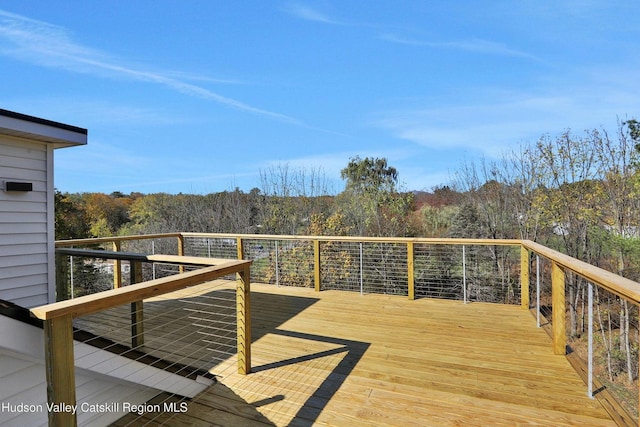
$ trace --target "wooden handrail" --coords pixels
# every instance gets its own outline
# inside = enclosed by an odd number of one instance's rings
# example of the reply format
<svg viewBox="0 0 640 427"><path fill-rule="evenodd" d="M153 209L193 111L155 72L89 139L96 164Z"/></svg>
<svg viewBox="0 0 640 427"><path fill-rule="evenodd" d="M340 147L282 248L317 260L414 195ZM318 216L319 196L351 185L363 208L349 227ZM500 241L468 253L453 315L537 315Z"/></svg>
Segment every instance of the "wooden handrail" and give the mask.
<svg viewBox="0 0 640 427"><path fill-rule="evenodd" d="M140 262L159 263L180 265L201 266L216 266L230 262L232 260L219 258L209 258L175 255L155 254L149 255L142 253L100 250L96 249L86 249L61 247L56 249L56 254L90 258L119 260Z"/></svg>
<svg viewBox="0 0 640 427"><path fill-rule="evenodd" d="M31 309L31 313L36 317L43 320L69 315L74 318L97 312L109 308L153 297L219 278L231 274L238 273L249 267L252 261L228 260L226 263L176 275L144 282L116 289L109 290L68 300L37 307Z"/></svg>
<svg viewBox="0 0 640 427"><path fill-rule="evenodd" d="M125 260L130 261L147 261L147 255L142 253L115 251L111 251L95 249L89 249L73 248L61 247L56 249L56 254L101 259Z"/></svg>
<svg viewBox="0 0 640 427"><path fill-rule="evenodd" d="M75 239L63 240L57 240L55 243L56 247L86 245L100 243L109 243L133 240L146 240L148 239L180 237L184 233L161 233L159 234L150 234L119 236L96 238Z"/></svg>
<svg viewBox="0 0 640 427"><path fill-rule="evenodd" d="M56 247L74 246L108 242L164 238L187 237L216 238L236 241L249 240L276 240L333 242L367 242L371 243L424 244L474 245L508 245L521 246L554 262L563 268L572 271L599 286L640 306L640 284L552 249L530 240L510 239L462 239L440 238L373 237L353 236L314 236L246 234L202 233L185 232L183 233L175 233L155 234L89 239L63 240L56 242Z"/></svg>
<svg viewBox="0 0 640 427"><path fill-rule="evenodd" d="M430 238L408 237L377 237L355 236L323 236L301 235L284 235L250 234L203 233L185 232L181 234L185 237L217 238L233 240L239 238L249 240L284 240L297 241L344 242L389 243L405 244L408 242L430 244L469 245L473 244L494 245L519 245L523 242L518 239L476 239L454 238Z"/></svg>
<svg viewBox="0 0 640 427"><path fill-rule="evenodd" d="M640 283L634 281L623 277L608 271L554 250L540 244L527 240L523 240L522 245L528 249L548 259L564 269L574 272L589 281L607 290L636 304L640 304Z"/></svg>
<svg viewBox="0 0 640 427"><path fill-rule="evenodd" d="M323 236L301 235L284 235L250 234L206 233L184 232L182 233L173 233L149 234L95 238L61 240L55 241L56 247L77 246L101 243L111 243L115 241L142 240L165 238L192 237L199 237L220 238L232 240L237 240L237 238L251 240L279 240L334 241L347 242L351 241L362 242L395 243L405 243L409 241L416 243L449 244L457 245L472 244L511 245L518 245L523 242L518 239L476 239L454 238L430 238L408 237L377 237L355 236Z"/></svg>
<svg viewBox="0 0 640 427"><path fill-rule="evenodd" d="M250 373L251 367L250 268L251 260L225 260L221 264L206 267L193 271L128 286L34 308L30 310L34 316L44 321L45 349L45 366L47 381L47 400L49 404L73 409L77 403L76 399L75 370L72 319L126 304L137 307L136 314L134 343L142 343L144 339L141 335L143 331L141 305L143 300L182 289L236 273L238 278L236 292L238 372L242 374ZM75 411L51 411L49 415L49 425L72 426L78 425ZM186 262L193 264L198 262L197 257L187 257ZM158 256L169 261L178 261L175 256ZM201 264L207 265L214 261L210 259L200 259ZM99 251L102 257L108 251ZM116 256L127 255L115 252ZM133 262L140 263L140 259Z"/></svg>

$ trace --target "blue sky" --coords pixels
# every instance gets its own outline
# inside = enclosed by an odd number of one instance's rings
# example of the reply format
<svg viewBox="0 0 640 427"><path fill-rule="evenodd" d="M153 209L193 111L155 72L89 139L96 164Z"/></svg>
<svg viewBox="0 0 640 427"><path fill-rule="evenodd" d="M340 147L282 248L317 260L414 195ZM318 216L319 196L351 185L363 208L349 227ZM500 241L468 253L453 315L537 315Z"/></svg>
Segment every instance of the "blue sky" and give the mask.
<svg viewBox="0 0 640 427"><path fill-rule="evenodd" d="M445 0L194 1L0 0L0 107L89 129L89 145L56 151L56 188L70 192L204 193L260 187L260 172L285 163L291 169L322 170L336 193L344 187L338 176L351 157L385 157L399 171L399 180L407 190L425 190L448 182L461 163L499 156L505 149L571 128L576 133L599 126L614 132L617 120L640 116L640 22L634 2L590 0L521 1Z"/></svg>

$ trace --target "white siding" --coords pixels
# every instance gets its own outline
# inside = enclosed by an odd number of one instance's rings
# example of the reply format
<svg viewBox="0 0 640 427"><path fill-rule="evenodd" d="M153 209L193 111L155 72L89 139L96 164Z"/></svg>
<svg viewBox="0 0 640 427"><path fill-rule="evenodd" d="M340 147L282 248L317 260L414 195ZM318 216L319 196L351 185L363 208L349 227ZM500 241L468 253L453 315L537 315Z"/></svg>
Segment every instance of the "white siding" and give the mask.
<svg viewBox="0 0 640 427"><path fill-rule="evenodd" d="M0 295L0 299L11 301L28 308L49 302L50 287L49 278L51 273L49 248L54 236L49 236L51 228L48 224L52 183L48 182L52 151L46 144L0 135ZM33 183L33 192L8 192L4 190L6 181L21 181Z"/></svg>
<svg viewBox="0 0 640 427"><path fill-rule="evenodd" d="M86 130L6 111L0 109L0 299L11 301L27 308L55 301L53 152L55 148L87 144ZM43 330L0 315L0 403L44 404L47 400L44 361L44 339ZM146 401L156 391L81 369L75 373L79 392L100 390L122 399L134 393L131 401L139 403ZM19 414L3 411L0 405L0 426L34 426L47 424L47 413ZM78 418L80 425L106 425L120 414L80 414ZM7 181L28 182L33 184L33 192L6 192L5 185ZM93 397L81 395L85 400Z"/></svg>
<svg viewBox="0 0 640 427"><path fill-rule="evenodd" d="M4 410L0 405L0 425L7 427L41 426L46 427L48 423L45 367L43 362L22 354L16 353L0 348L0 380L2 384L0 391L0 404L8 405ZM79 409L85 401L89 405L99 403L126 402L136 405L144 404L158 394L158 390L148 388L127 382L94 374L83 370L76 369L76 380ZM77 415L78 425L83 426L103 427L111 424L126 414L119 405L119 411L98 413L84 412L79 410ZM40 410L34 412L21 412L21 405L29 405ZM90 398L80 398L83 396L90 396Z"/></svg>
<svg viewBox="0 0 640 427"><path fill-rule="evenodd" d="M79 342L74 342L74 350L76 361L75 377L76 381L76 394L79 406L84 402L91 404L118 402L127 402L133 405L144 404L162 391L173 392L192 397L204 390L210 384L206 382L198 382L95 348ZM0 400L0 425L21 427L28 426L47 426L47 411L37 413L18 413L14 410L2 411L2 404L13 405L26 404L46 408L47 399L44 354L44 337L43 330L0 314ZM83 426L100 427L109 425L126 414L121 403L117 412L94 413L82 412L78 413L78 425Z"/></svg>

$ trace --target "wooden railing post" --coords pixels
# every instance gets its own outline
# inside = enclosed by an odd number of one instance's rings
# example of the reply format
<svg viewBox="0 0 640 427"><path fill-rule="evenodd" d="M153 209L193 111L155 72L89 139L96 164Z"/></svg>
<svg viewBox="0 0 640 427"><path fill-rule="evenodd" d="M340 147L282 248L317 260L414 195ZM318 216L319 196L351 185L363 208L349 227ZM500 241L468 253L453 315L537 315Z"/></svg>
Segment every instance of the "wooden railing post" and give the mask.
<svg viewBox="0 0 640 427"><path fill-rule="evenodd" d="M553 340L553 348L555 354L562 355L566 355L566 332L565 281L565 272L563 268L554 261L552 261L552 318Z"/></svg>
<svg viewBox="0 0 640 427"><path fill-rule="evenodd" d="M51 409L48 413L49 426L77 426L76 411L72 411L76 404L75 370L74 361L72 319L71 315L66 315L44 321L45 357L47 388L47 401Z"/></svg>
<svg viewBox="0 0 640 427"><path fill-rule="evenodd" d="M68 256L60 254L55 254L56 276L56 301L63 301L69 299L69 291L68 276L67 278L69 267Z"/></svg>
<svg viewBox="0 0 640 427"><path fill-rule="evenodd" d="M113 266L114 282L114 286L113 284L114 289L120 288L122 285L122 277L121 260L116 259ZM118 252L121 250L121 241L113 241L112 243L113 251Z"/></svg>
<svg viewBox="0 0 640 427"><path fill-rule="evenodd" d="M319 292L321 289L321 260L320 253L321 255L320 246L320 240L313 240L314 260L314 287L316 292Z"/></svg>
<svg viewBox="0 0 640 427"><path fill-rule="evenodd" d="M236 296L237 304L237 342L238 364L238 372L244 375L250 373L251 369L251 312L250 289L250 268L248 264L244 269L237 274Z"/></svg>
<svg viewBox="0 0 640 427"><path fill-rule="evenodd" d="M529 309L530 303L530 251L523 246L525 245L521 245L520 252L521 250L521 270L520 274L521 292L521 307L524 309Z"/></svg>
<svg viewBox="0 0 640 427"><path fill-rule="evenodd" d="M408 296L409 300L415 300L415 287L414 264L414 243L411 241L407 241L407 258L408 280Z"/></svg>
<svg viewBox="0 0 640 427"><path fill-rule="evenodd" d="M144 345L144 323L143 300L131 302L130 307L131 329L131 347L136 348ZM139 261L130 261L130 268L131 284L140 283L143 281L142 268L142 263Z"/></svg>
<svg viewBox="0 0 640 427"><path fill-rule="evenodd" d="M237 242L237 259L239 260L243 260L244 258L244 251L243 240L240 236L236 238Z"/></svg>
<svg viewBox="0 0 640 427"><path fill-rule="evenodd" d="M185 255L185 251L184 236L180 233L177 237L178 241L178 256L183 256ZM184 273L185 269L183 264L179 266L179 271L180 273Z"/></svg>

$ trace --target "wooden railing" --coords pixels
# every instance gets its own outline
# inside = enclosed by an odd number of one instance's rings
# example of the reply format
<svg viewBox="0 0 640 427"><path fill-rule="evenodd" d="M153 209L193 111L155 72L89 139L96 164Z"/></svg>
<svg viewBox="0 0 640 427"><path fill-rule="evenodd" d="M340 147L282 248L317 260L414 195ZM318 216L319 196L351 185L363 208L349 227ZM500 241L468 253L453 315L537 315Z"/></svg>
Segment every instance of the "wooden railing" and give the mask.
<svg viewBox="0 0 640 427"><path fill-rule="evenodd" d="M164 238L177 238L177 256L185 256L185 239L196 238L226 239L236 241L236 259L245 259L244 250L245 242L251 240L294 241L307 241L313 243L313 257L307 261L313 265L313 280L315 291L321 291L321 244L333 242L388 243L406 245L407 269L407 294L410 300L415 298L415 283L414 248L416 244L471 246L475 245L490 246L513 246L519 248L521 255L520 269L521 303L522 308L530 308L530 292L529 288L530 276L529 268L531 255L536 254L548 259L552 264L552 283L554 312L552 322L554 326L554 351L558 354L565 354L566 336L564 314L565 310L564 279L566 271L571 271L598 286L626 299L636 305L640 305L640 284L566 255L532 241L511 239L389 238L334 236L294 236L210 233L168 233L158 234L61 241L56 242L57 248L110 243L115 250L119 250L123 242ZM114 269L114 288L121 286L122 280L118 263Z"/></svg>
<svg viewBox="0 0 640 427"><path fill-rule="evenodd" d="M401 281L406 284L406 296L410 299L416 298L416 276L419 266L417 251L426 246L452 246L461 247L463 268L465 260L465 248L478 246L491 248L502 247L510 247L519 252L519 275L518 279L520 287L519 303L523 309L531 309L532 305L530 297L534 291L529 287L534 272L530 271L533 257L542 257L551 263L551 303L552 311L550 325L554 354L563 355L567 354L567 328L566 321L567 305L565 293L565 276L570 273L583 278L591 284L620 297L634 305L640 305L640 284L528 240L457 239L403 238L381 238L330 236L291 236L203 233L173 233L167 234L119 237L115 238L79 240L57 242L56 247L80 246L99 243L109 243L114 250L120 250L125 241L166 238L176 239L178 256L191 255L189 245L195 239L220 240L225 242L227 252L224 257L241 260L246 259L252 242L274 242L275 250L263 256L274 257L277 264L278 256L283 257L283 248L279 251L278 241L292 246L301 242L306 242L310 249L304 253L305 258L299 262L312 270L312 286L317 291L323 290L323 264L329 261L323 251L324 245L349 244L359 245L368 244L389 244L404 248L402 252L402 268L406 268ZM592 396L593 373L590 360L588 377L584 379L588 384L590 396ZM611 415L621 424L628 424L629 416L617 413ZM59 315L64 326L60 328L66 330L69 320L65 315ZM55 348L51 348L52 361L47 363L54 365L57 354ZM58 326L53 325L50 334L55 334ZM119 286L121 278L117 278L114 287ZM467 284L463 283L466 301ZM68 336L63 336L62 340L69 340ZM540 291L535 291L539 299Z"/></svg>
<svg viewBox="0 0 640 427"><path fill-rule="evenodd" d="M76 405L75 371L74 366L73 319L108 309L128 304L136 307L134 311L139 317L132 321L132 348L141 344L143 331L142 314L142 301L151 298L210 281L233 274L237 274L236 300L237 308L237 339L238 371L242 374L248 374L251 369L250 282L250 261L234 260L217 260L161 256L149 258L139 254L115 254L97 250L94 254L77 251L76 256L97 256L103 258L110 257L138 262L152 262L157 261L196 265L208 265L207 267L165 278L149 281L30 309L32 314L44 322L45 356L48 404L61 410L49 411L49 425L62 426L73 426L77 424L76 411L68 410Z"/></svg>
<svg viewBox="0 0 640 427"><path fill-rule="evenodd" d="M640 305L640 283L625 278L571 257L534 242L526 240L522 242L522 277L529 279L529 253L539 255L549 260L552 266L552 304L553 346L555 354L566 354L566 334L565 315L566 309L565 286L565 278L568 271L572 272L603 289L629 301L636 305ZM528 286L530 280L522 280ZM528 292L521 292L527 295Z"/></svg>
<svg viewBox="0 0 640 427"><path fill-rule="evenodd" d="M406 258L402 261L406 262L406 285L408 298L413 300L416 296L415 289L415 245L420 244L448 246L452 245L461 247L468 246L510 246L518 249L521 245L520 240L508 239L447 239L413 238L363 237L337 236L293 236L237 234L233 235L210 233L180 233L186 241L191 238L234 239L236 243L238 260L245 258L244 249L246 242L253 240L263 241L311 242L313 249L313 256L309 258L308 263L313 265L313 286L317 292L322 290L322 267L323 263L322 248L323 244L341 243L368 244L393 244L405 247Z"/></svg>
<svg viewBox="0 0 640 427"><path fill-rule="evenodd" d="M163 234L153 234L103 238L76 239L56 242L56 248L67 248L103 245L110 246L113 252L118 252L122 251L122 242L143 241L157 239L176 239L177 243L176 248L176 252L179 256L184 254L184 239L182 233L165 233ZM57 251L56 268L56 292L58 301L69 299L65 269L67 264L60 257L69 255L70 254ZM113 289L118 288L122 286L122 264L123 258L112 258L114 261ZM181 267L181 273L185 270ZM136 262L136 260L131 261Z"/></svg>

